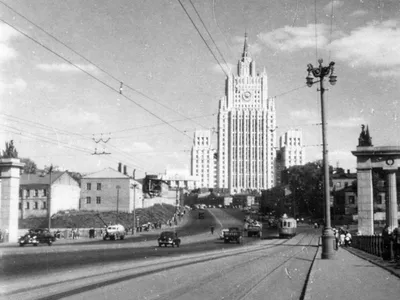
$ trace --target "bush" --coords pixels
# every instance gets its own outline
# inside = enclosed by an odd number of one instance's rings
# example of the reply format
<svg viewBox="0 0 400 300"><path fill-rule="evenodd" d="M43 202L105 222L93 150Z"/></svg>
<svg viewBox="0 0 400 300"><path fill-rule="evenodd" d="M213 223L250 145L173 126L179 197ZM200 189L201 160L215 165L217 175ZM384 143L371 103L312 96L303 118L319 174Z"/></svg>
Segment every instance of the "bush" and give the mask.
<svg viewBox="0 0 400 300"><path fill-rule="evenodd" d="M52 228L89 228L93 227L98 228L110 223L119 223L128 228L133 227L134 223L133 217L133 213L121 212L117 215L116 211L103 212L87 211L82 211L68 210L67 212L61 211L52 216L51 225ZM164 224L173 217L176 208L172 205L166 204L155 204L154 206L143 209L136 209L136 218L139 219L139 224L160 222ZM48 228L48 217L31 217L29 218L19 220L19 228L23 229L28 228Z"/></svg>

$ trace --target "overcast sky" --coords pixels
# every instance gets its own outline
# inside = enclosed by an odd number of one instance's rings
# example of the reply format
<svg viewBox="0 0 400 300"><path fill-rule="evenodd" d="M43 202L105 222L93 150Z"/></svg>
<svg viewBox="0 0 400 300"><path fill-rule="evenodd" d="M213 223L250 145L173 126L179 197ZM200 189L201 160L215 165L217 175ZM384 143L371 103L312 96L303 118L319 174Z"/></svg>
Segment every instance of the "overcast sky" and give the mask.
<svg viewBox="0 0 400 300"><path fill-rule="evenodd" d="M322 158L320 115L320 99L316 87L305 87L307 63L317 64L318 57L324 59L324 66L333 60L338 81L327 93L328 144L330 165L355 170L356 162L350 151L356 148L362 124L369 125L373 145L399 145L400 45L400 1L357 1L255 0L251 1L225 0L191 0L224 57L218 53L189 0L181 1L220 62L219 66L185 13L178 0L115 0L111 1L89 0L18 1L0 0L0 88L1 112L0 147L4 150L4 143L13 139L20 156L32 158L40 168L52 163L62 168L83 173L93 172L108 167L116 168L119 161L127 165L130 174L134 167L139 178L146 173L159 173L169 169L188 169L194 129L210 129L217 126L218 101L224 94L225 72L236 72L236 65L243 47L244 31L248 32L250 51L260 72L265 66L268 76L269 97L276 96L278 136L292 128L302 129L307 162ZM70 48L63 45L39 29L36 24ZM91 155L96 147L98 152L112 153L108 155ZM5 21L27 36L6 25ZM122 95L118 92L122 81Z"/></svg>

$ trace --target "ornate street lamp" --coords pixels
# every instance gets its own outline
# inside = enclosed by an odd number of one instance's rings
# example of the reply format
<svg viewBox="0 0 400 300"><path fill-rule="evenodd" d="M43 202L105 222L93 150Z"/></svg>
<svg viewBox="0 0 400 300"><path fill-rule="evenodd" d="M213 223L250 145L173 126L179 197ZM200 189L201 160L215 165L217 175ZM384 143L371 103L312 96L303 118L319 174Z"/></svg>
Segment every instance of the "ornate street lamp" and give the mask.
<svg viewBox="0 0 400 300"><path fill-rule="evenodd" d="M331 62L327 67L322 66L323 59L318 59L319 67L314 68L312 64L308 64L307 68L308 74L306 81L307 86L310 87L315 83L320 83L321 107L322 132L323 148L324 185L325 221L324 230L322 236L322 252L321 259L332 259L335 253L334 246L335 237L331 225L330 202L329 168L327 144L326 119L324 97L325 88L324 87L324 78L329 75L329 83L334 86L337 80L337 76L333 74L335 62ZM314 77L320 79L315 82L313 81Z"/></svg>

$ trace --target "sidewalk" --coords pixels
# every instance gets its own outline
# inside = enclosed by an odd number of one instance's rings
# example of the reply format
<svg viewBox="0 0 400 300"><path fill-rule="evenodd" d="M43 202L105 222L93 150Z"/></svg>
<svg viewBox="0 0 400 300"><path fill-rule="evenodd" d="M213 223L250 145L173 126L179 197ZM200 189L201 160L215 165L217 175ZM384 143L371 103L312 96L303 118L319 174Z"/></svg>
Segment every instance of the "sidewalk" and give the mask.
<svg viewBox="0 0 400 300"><path fill-rule="evenodd" d="M385 262L381 259L368 254L353 248L339 249L336 253L335 259L329 260L322 260L321 257L322 248L320 247L313 265L308 282L304 299L308 300L333 299L383 299L387 300L392 299L399 299L400 291L400 267L396 267L394 263Z"/></svg>
<svg viewBox="0 0 400 300"><path fill-rule="evenodd" d="M177 229L184 227L188 222L188 218L189 220L188 214L185 214L182 219L177 223L179 224L171 227L164 224L162 228L153 229L149 231L145 231L137 232L134 236L130 230L126 236L126 240L127 239L137 242L146 241L148 236L159 235L162 231L166 230ZM94 238L84 237L80 237L75 239L69 238L65 238L57 239L53 245L58 245L75 244L95 242L102 241L102 236L97 236ZM3 248L15 247L18 243L0 243L0 249Z"/></svg>

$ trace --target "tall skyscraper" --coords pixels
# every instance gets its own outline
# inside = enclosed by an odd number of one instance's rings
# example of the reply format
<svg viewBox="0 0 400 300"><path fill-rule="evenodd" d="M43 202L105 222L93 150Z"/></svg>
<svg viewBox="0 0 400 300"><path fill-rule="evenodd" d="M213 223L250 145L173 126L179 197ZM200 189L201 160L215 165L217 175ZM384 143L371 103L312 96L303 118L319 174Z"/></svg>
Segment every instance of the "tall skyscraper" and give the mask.
<svg viewBox="0 0 400 300"><path fill-rule="evenodd" d="M211 132L208 130L195 130L193 145L192 149L191 168L192 175L199 178L199 183L198 187L207 188L214 188L216 184L215 180L215 176L214 157L215 151L211 145Z"/></svg>
<svg viewBox="0 0 400 300"><path fill-rule="evenodd" d="M249 189L258 190L272 188L275 183L274 168L275 152L274 148L276 140L275 130L276 126L275 99L268 98L267 75L265 70L260 74L256 72L256 65L250 54L246 34L242 56L238 63L237 75L230 74L226 80L225 96L221 99L219 104L218 127L218 188L228 188L231 193L239 193Z"/></svg>
<svg viewBox="0 0 400 300"><path fill-rule="evenodd" d="M282 163L284 168L288 168L295 165L303 165L305 162L305 151L303 146L302 131L297 129L293 130L290 130L286 132L281 136L279 140L280 140L279 145L282 156Z"/></svg>

